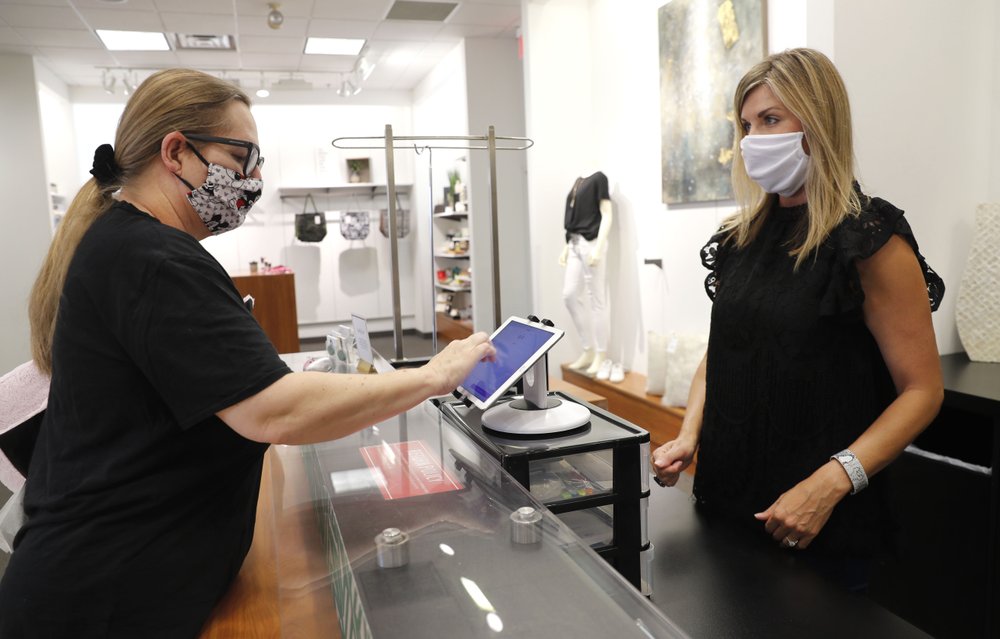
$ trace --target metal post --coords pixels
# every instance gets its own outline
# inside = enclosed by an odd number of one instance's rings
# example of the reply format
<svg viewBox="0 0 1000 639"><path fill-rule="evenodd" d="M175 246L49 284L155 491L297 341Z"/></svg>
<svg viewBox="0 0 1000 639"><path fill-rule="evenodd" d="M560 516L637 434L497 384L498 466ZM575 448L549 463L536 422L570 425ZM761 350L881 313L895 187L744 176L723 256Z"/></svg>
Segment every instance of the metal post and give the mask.
<svg viewBox="0 0 1000 639"><path fill-rule="evenodd" d="M402 338L399 269L397 226L396 188L394 170L394 145L392 127L390 123L385 126L385 142L389 227L392 285L393 330L395 357L396 361L404 359Z"/></svg>
<svg viewBox="0 0 1000 639"><path fill-rule="evenodd" d="M489 175L491 204L492 277L494 322L493 329L498 328L501 324L500 285L498 214L497 178L496 161L496 139L494 126L490 124L488 132Z"/></svg>

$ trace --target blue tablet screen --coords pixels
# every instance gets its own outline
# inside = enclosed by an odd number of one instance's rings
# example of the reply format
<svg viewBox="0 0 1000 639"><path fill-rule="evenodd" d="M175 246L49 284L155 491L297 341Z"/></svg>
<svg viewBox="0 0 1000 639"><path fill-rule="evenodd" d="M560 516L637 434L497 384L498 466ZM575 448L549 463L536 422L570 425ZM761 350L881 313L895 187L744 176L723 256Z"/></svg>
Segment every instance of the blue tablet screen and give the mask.
<svg viewBox="0 0 1000 639"><path fill-rule="evenodd" d="M511 385L517 379L510 379L546 342L552 338L552 333L518 322L509 322L502 330L492 337L492 342L496 349L496 362L479 362L462 384L463 388L483 402L500 389Z"/></svg>

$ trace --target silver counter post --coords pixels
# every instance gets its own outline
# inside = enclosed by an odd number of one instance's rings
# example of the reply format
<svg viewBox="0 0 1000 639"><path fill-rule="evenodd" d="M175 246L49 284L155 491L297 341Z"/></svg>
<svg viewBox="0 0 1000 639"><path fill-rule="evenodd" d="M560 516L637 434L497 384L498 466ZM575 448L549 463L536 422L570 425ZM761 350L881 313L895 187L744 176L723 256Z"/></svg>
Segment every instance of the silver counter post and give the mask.
<svg viewBox="0 0 1000 639"><path fill-rule="evenodd" d="M394 143L391 123L385 126L385 143L389 226L392 284L393 327L395 361L403 360L403 344L402 339L398 249L397 224L396 188L394 170Z"/></svg>
<svg viewBox="0 0 1000 639"><path fill-rule="evenodd" d="M380 568L393 568L407 565L409 561L409 536L398 528L390 527L375 536L375 540L377 555L377 563Z"/></svg>

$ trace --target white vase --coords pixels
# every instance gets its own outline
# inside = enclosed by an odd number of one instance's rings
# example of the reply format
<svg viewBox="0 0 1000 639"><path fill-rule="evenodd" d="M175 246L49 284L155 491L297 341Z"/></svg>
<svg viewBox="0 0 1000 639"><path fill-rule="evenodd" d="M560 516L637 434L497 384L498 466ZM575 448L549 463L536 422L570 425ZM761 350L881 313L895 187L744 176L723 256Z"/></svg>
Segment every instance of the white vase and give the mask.
<svg viewBox="0 0 1000 639"><path fill-rule="evenodd" d="M956 305L956 325L962 345L971 360L982 362L1000 362L1000 203L980 204L977 209L973 240L961 282Z"/></svg>

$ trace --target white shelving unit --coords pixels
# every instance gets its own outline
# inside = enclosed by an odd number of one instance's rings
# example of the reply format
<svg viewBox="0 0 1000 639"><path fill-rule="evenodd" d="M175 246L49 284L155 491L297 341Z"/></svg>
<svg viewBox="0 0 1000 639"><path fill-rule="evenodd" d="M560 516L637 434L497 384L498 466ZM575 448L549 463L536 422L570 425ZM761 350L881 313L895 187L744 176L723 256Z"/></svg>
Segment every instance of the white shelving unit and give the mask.
<svg viewBox="0 0 1000 639"><path fill-rule="evenodd" d="M447 211L433 214L433 243L434 255L435 309L439 333L450 339L461 338L473 332L472 313L472 279L470 271L472 246L468 212Z"/></svg>

